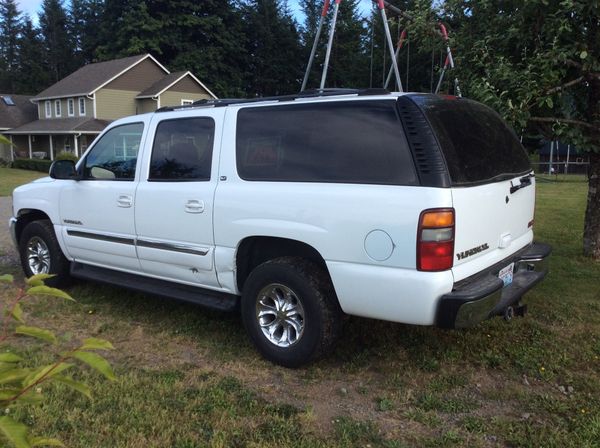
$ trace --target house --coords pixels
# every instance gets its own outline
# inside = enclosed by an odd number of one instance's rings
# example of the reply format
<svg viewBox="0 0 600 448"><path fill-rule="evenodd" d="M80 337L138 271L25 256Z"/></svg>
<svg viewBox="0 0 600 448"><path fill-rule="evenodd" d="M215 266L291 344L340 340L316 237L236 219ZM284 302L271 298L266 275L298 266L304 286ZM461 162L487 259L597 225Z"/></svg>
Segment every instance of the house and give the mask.
<svg viewBox="0 0 600 448"><path fill-rule="evenodd" d="M79 156L93 140L111 121L125 116L154 111L160 107L190 104L197 100L217 97L189 71L171 73L150 54L145 54L86 65L30 99L37 111L37 118L2 132L15 143L15 152L18 157L35 157L53 160L56 153L63 151L72 152Z"/></svg>
<svg viewBox="0 0 600 448"><path fill-rule="evenodd" d="M37 119L37 107L30 101L32 97L24 95L0 94L0 134L9 130L20 126ZM0 159L7 160L11 160L11 146L0 143ZM7 136L8 139L12 141L14 145L27 145L27 138L22 136Z"/></svg>

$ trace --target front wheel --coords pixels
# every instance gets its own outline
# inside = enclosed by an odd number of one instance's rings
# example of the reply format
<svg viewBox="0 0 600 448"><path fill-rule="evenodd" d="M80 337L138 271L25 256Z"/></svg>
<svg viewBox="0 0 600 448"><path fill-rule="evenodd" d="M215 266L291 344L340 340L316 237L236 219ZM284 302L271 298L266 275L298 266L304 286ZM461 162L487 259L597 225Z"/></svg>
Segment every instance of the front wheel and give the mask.
<svg viewBox="0 0 600 448"><path fill-rule="evenodd" d="M49 220L32 221L25 226L19 240L19 250L22 267L24 272L27 277L38 274L52 274L56 276L44 282L49 286L63 286L69 281L69 270L70 264L63 254L57 239L52 225Z"/></svg>
<svg viewBox="0 0 600 448"><path fill-rule="evenodd" d="M337 338L341 322L341 312L329 277L317 264L304 259L293 257L285 257L265 262L253 270L247 280L243 292L241 309L244 325L253 343L265 358L275 363L288 367L297 367L310 362L331 351Z"/></svg>

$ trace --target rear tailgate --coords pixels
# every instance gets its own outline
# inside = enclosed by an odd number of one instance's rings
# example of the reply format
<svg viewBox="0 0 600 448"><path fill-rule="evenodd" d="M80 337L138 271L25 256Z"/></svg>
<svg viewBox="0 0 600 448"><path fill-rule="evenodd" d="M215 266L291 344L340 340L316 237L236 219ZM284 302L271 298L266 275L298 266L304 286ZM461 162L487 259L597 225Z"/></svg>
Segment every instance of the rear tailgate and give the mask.
<svg viewBox="0 0 600 448"><path fill-rule="evenodd" d="M535 183L533 178L527 178L521 182L522 176L512 179L473 187L452 189L452 197L456 215L455 234L455 255L453 271L455 281L459 281L483 270L508 257L531 242L533 238L532 225L535 200Z"/></svg>
<svg viewBox="0 0 600 448"><path fill-rule="evenodd" d="M455 253L453 273L456 282L488 268L507 258L531 242L533 238L532 230L535 202L535 180L525 151L516 135L494 111L484 105L470 100L427 95L412 98L423 112L432 129L446 164L455 212Z"/></svg>

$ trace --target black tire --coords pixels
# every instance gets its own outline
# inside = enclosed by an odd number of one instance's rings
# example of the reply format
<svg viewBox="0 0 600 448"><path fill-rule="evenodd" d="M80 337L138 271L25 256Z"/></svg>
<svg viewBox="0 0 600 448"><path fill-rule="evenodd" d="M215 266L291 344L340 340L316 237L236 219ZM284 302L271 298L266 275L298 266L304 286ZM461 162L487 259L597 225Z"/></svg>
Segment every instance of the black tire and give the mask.
<svg viewBox="0 0 600 448"><path fill-rule="evenodd" d="M40 241L47 247L49 254L49 265L47 268L49 274L54 274L55 276L45 281L45 284L53 287L64 286L68 284L70 280L70 264L64 255L57 240L52 224L49 220L39 220L27 224L20 237L19 244L19 251L22 268L27 278L37 273L33 271L28 262L28 247L31 242Z"/></svg>
<svg viewBox="0 0 600 448"><path fill-rule="evenodd" d="M284 257L265 262L254 269L244 284L241 306L242 319L247 332L257 349L264 357L272 362L286 367L295 368L311 362L331 352L338 337L341 325L342 312L340 308L330 279L326 272L316 264L305 259L294 257ZM297 340L287 347L280 347L266 336L260 326L257 314L257 301L262 290L273 285L279 285L292 291L295 296L294 302L300 302L303 314L303 330Z"/></svg>

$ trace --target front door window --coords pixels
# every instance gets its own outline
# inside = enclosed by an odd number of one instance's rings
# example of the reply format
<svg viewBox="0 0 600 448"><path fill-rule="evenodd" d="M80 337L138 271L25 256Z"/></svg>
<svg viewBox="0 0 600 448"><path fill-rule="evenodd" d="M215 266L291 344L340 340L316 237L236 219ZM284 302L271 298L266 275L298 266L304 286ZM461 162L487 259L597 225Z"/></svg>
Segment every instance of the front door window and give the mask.
<svg viewBox="0 0 600 448"><path fill-rule="evenodd" d="M83 178L93 180L104 180L131 181L134 179L138 153L143 130L143 123L134 123L116 127L110 130L100 138L86 158L84 163Z"/></svg>

